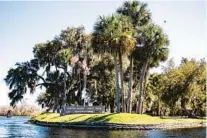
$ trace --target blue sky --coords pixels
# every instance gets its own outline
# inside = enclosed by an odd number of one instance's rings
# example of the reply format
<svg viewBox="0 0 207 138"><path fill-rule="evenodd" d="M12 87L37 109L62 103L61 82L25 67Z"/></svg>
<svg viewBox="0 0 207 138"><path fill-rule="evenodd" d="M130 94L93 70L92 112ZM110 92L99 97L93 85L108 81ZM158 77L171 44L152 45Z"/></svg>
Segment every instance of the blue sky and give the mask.
<svg viewBox="0 0 207 138"><path fill-rule="evenodd" d="M8 89L3 80L6 75L8 70L17 62L27 61L33 57L32 52L34 45L41 42L45 42L46 40L50 40L62 30L69 26L75 26L84 25L88 33L92 32L94 23L99 15L111 15L124 1L70 1L68 2L0 2L0 76L0 105L9 105L9 100L7 97ZM201 59L205 57L206 47L206 2L204 1L148 1L148 6L152 14L153 21L157 24L163 27L170 40L170 58L173 58L176 64L179 64L182 57ZM36 97L41 90L38 90L37 93L31 96L27 95L29 103L34 103ZM165 19L167 23L162 23Z"/></svg>

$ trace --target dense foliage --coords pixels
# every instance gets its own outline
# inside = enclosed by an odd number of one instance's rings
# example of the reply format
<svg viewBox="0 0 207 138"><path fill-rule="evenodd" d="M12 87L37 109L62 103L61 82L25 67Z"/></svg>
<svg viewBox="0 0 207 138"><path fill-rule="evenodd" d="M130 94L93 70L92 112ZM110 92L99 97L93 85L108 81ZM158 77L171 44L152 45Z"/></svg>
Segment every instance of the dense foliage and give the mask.
<svg viewBox="0 0 207 138"><path fill-rule="evenodd" d="M151 111L155 115L159 115L162 113L168 115L187 115L192 112L196 114L196 115L200 115L204 116L206 113L206 67L206 61L203 59L199 61L192 59L190 60L183 58L179 66L174 66L173 62L174 61L170 60L168 66L165 67L163 72L159 74L151 74L147 83L145 99L146 99L146 110Z"/></svg>

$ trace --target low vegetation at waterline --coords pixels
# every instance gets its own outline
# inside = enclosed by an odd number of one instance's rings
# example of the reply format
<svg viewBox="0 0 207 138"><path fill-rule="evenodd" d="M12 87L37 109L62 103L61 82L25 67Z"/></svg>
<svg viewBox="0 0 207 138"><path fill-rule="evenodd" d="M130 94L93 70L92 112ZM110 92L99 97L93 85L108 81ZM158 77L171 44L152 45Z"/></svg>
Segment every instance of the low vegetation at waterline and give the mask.
<svg viewBox="0 0 207 138"><path fill-rule="evenodd" d="M58 122L63 123L78 122L101 123L109 123L128 124L150 124L169 123L192 123L197 122L204 123L206 122L205 118L197 119L193 119L177 117L171 118L165 117L167 118L161 119L160 117L156 117L148 115L142 114L143 115L124 113L118 113L94 114L74 114L63 116L61 116L57 113L43 113L39 115L38 115L35 117L33 117L33 120L44 122Z"/></svg>
<svg viewBox="0 0 207 138"><path fill-rule="evenodd" d="M0 116L7 116L7 114L9 110L11 111L11 115L14 116L33 116L38 114L42 111L38 108L33 106L25 105L20 105L22 106L17 106L13 108L14 107L6 106L0 106Z"/></svg>

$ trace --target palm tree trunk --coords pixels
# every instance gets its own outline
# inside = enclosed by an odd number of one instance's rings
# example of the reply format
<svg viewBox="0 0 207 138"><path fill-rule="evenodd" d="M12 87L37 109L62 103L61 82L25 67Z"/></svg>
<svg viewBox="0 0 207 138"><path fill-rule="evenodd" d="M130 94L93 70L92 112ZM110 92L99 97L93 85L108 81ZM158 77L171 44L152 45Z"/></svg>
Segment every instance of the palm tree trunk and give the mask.
<svg viewBox="0 0 207 138"><path fill-rule="evenodd" d="M133 58L131 54L130 59L130 77L129 82L128 97L128 101L127 112L130 113L131 113L132 103L132 87L133 83L132 85L133 81Z"/></svg>
<svg viewBox="0 0 207 138"><path fill-rule="evenodd" d="M83 75L83 82L84 80L83 88L84 92L86 92L86 78L87 80L86 76L86 72L84 72ZM83 102L83 106L85 106L85 101L86 97L84 95ZM83 93L82 92L82 94L83 94ZM86 94L87 93L85 93L85 94Z"/></svg>
<svg viewBox="0 0 207 138"><path fill-rule="evenodd" d="M120 51L119 54L119 58L120 72L121 88L122 100L122 112L126 112L125 105L125 98L124 87L124 83L123 70L122 59L122 55Z"/></svg>
<svg viewBox="0 0 207 138"><path fill-rule="evenodd" d="M66 75L67 69L67 65L65 65L64 70L64 83L62 97L62 115L64 115L64 109L66 105Z"/></svg>
<svg viewBox="0 0 207 138"><path fill-rule="evenodd" d="M54 106L55 110L54 108L55 112L57 111L58 112L57 108L58 110L58 98L56 94L55 101L55 108Z"/></svg>
<svg viewBox="0 0 207 138"><path fill-rule="evenodd" d="M140 114L141 114L142 105L143 97L143 93L144 83L144 79L148 64L148 60L147 60L142 67L140 79L139 85L140 83L139 90L139 97L138 102L137 113Z"/></svg>
<svg viewBox="0 0 207 138"><path fill-rule="evenodd" d="M116 82L115 80L116 86L116 107L117 105L116 112L119 113L120 113L120 102L119 87L119 80L118 73L117 62L117 58L115 53L114 55L114 62L115 76Z"/></svg>
<svg viewBox="0 0 207 138"><path fill-rule="evenodd" d="M144 82L143 95L144 98L146 91L146 87L147 77L149 72L149 68L147 68L144 79ZM141 111L141 115L143 112L143 105L144 101L142 101L142 106L141 109L142 107Z"/></svg>
<svg viewBox="0 0 207 138"><path fill-rule="evenodd" d="M82 105L82 101L81 97L82 95L82 91L80 90L82 90L81 86L82 88L81 81L81 75L79 71L78 75L79 73L79 95L78 99L79 101L79 105Z"/></svg>
<svg viewBox="0 0 207 138"><path fill-rule="evenodd" d="M87 79L87 72L85 70L83 73L84 77L83 75L84 82L83 89L85 93L84 100L83 98L84 106L85 106L86 93L86 89ZM86 56L85 61L87 61L87 57Z"/></svg>

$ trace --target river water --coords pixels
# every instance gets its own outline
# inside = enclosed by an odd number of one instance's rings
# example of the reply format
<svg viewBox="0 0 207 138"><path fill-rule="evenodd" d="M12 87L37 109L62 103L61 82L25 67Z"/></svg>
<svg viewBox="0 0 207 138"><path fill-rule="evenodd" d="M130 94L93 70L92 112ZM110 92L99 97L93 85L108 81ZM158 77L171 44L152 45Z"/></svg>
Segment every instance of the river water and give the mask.
<svg viewBox="0 0 207 138"><path fill-rule="evenodd" d="M174 137L181 138L205 138L206 136L206 128L193 128L187 129L165 130L155 130L145 131L131 130L123 131L119 130L119 131L97 130L66 129L64 128L56 128L44 127L26 123L30 118L28 117L14 117L8 118L1 116L0 117L0 138L141 138L167 138L171 137L176 138Z"/></svg>

